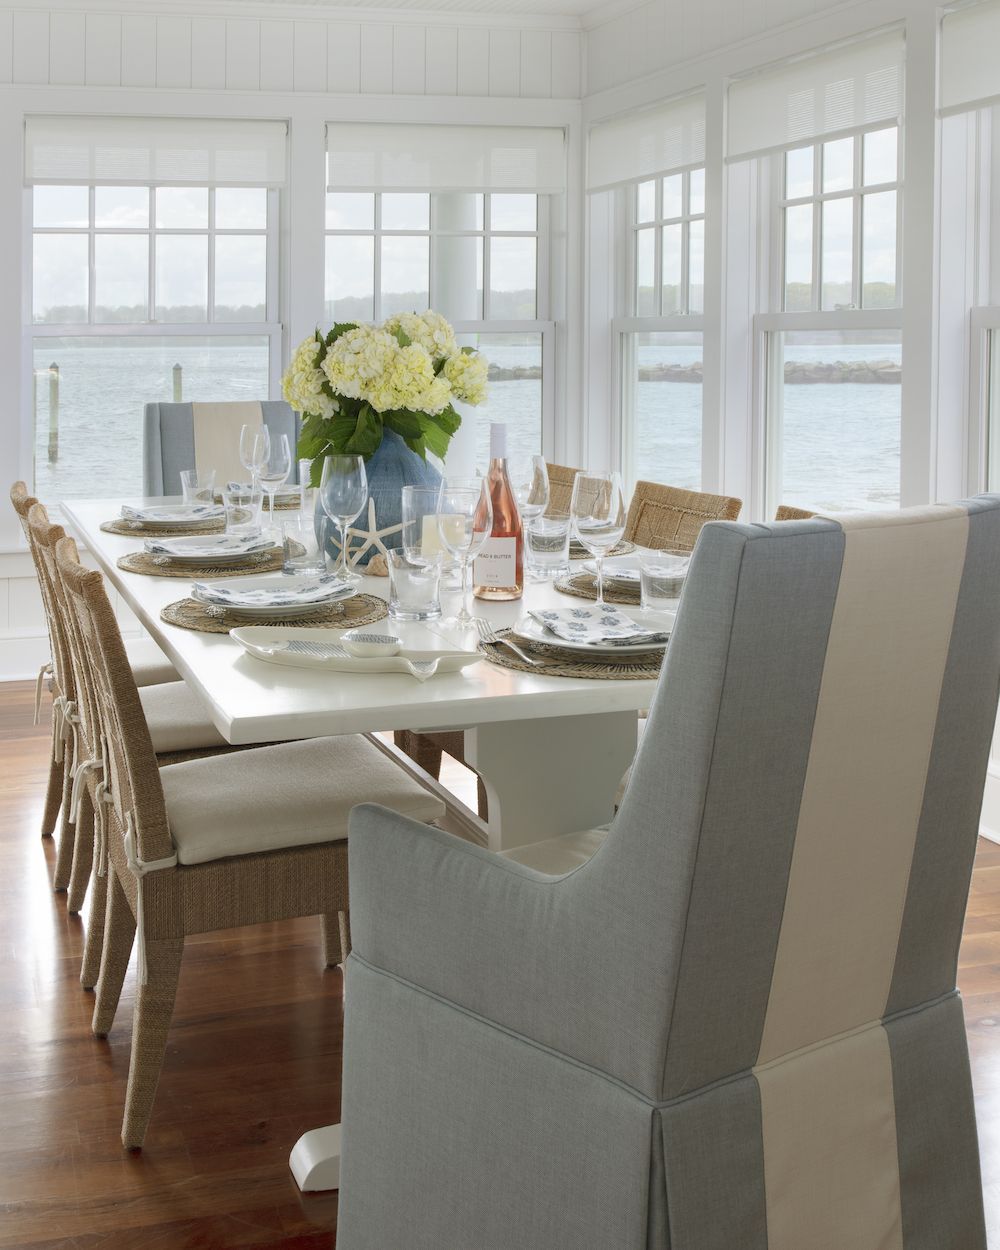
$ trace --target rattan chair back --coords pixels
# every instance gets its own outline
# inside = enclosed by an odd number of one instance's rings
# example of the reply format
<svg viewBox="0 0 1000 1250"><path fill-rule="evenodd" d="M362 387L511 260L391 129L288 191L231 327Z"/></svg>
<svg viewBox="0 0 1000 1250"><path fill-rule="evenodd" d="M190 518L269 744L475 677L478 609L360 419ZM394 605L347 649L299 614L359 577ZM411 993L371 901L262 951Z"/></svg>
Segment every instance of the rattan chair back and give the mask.
<svg viewBox="0 0 1000 1250"><path fill-rule="evenodd" d="M574 480L576 475L580 470L576 468L550 463L546 463L550 490L546 514L562 512L569 514Z"/></svg>
<svg viewBox="0 0 1000 1250"><path fill-rule="evenodd" d="M815 512L799 508L794 506L781 504L776 508L775 521L804 520L813 518L816 514Z"/></svg>
<svg viewBox="0 0 1000 1250"><path fill-rule="evenodd" d="M74 614L90 670L98 720L106 745L109 794L120 826L124 829L131 817L136 853L141 861L150 862L168 858L174 854L154 749L118 623L101 574L80 564L75 542L65 537L56 543L56 561L68 607Z"/></svg>
<svg viewBox="0 0 1000 1250"><path fill-rule="evenodd" d="M626 521L625 539L643 547L662 550L692 550L703 526L710 521L737 520L743 505L740 499L693 491L640 480L636 485Z"/></svg>

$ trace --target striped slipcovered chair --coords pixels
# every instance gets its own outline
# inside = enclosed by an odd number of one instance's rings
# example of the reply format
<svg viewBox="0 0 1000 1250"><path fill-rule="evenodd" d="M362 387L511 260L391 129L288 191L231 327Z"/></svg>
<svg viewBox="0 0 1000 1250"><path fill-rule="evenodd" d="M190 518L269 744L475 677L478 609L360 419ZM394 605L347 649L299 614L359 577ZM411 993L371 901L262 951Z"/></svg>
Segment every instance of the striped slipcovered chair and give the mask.
<svg viewBox="0 0 1000 1250"><path fill-rule="evenodd" d="M339 1249L515 1246L524 1250L978 1250L986 1248L975 1123L956 964L1000 679L1000 495L955 505L767 524L714 523L702 531L629 789L611 829L586 858L571 836L502 857L368 805L352 814L350 876L354 946L347 979Z"/></svg>

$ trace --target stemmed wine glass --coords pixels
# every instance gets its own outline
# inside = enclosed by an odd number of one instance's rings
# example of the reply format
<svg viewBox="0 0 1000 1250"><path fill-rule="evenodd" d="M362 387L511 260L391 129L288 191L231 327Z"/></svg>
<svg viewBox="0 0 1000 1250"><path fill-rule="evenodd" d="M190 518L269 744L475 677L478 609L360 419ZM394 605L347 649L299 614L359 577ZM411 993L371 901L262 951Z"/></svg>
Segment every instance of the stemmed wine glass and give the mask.
<svg viewBox="0 0 1000 1250"><path fill-rule="evenodd" d="M454 621L459 625L467 628L474 622L469 606L468 569L471 561L480 551L492 532L493 510L486 478L443 478L437 504L437 521L440 541L443 547L459 561L461 568L461 607Z"/></svg>
<svg viewBox="0 0 1000 1250"><path fill-rule="evenodd" d="M526 562L529 575L533 565L531 544L529 534L531 523L546 511L550 498L550 489L546 463L543 456L535 455L523 461L515 461L510 467L509 476L524 526Z"/></svg>
<svg viewBox="0 0 1000 1250"><path fill-rule="evenodd" d="M291 471L293 460L288 434L282 434L275 439L268 436L267 451L257 469L257 476L268 496L270 529L274 531L274 499L277 488L286 481Z"/></svg>
<svg viewBox="0 0 1000 1250"><path fill-rule="evenodd" d="M256 483L260 469L270 454L270 431L266 425L255 425L244 423L241 428L239 450L240 461L243 467L251 476L251 487Z"/></svg>
<svg viewBox="0 0 1000 1250"><path fill-rule="evenodd" d="M570 511L574 532L581 543L595 558L597 573L597 606L604 606L603 587L603 559L622 539L626 522L626 506L620 473L589 470L576 473L572 493Z"/></svg>
<svg viewBox="0 0 1000 1250"><path fill-rule="evenodd" d="M334 454L324 459L319 490L321 503L326 516L338 527L340 534L341 553L337 575L349 582L360 583L361 577L349 569L347 530L352 521L356 519L364 507L368 496L368 484L363 456L354 454Z"/></svg>

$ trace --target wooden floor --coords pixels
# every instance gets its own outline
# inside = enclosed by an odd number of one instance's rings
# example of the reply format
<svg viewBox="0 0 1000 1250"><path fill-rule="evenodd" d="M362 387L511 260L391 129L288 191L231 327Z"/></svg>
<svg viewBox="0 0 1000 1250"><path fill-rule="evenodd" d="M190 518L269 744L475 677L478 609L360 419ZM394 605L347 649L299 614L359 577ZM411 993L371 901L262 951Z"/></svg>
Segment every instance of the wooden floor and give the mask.
<svg viewBox="0 0 1000 1250"><path fill-rule="evenodd" d="M335 1242L336 1196L300 1196L286 1165L290 1147L304 1130L339 1119L343 986L339 971L320 971L318 920L260 926L188 941L167 1054L144 1152L123 1153L119 1135L130 1034L132 972L113 1031L104 1043L90 1034L91 997L78 986L81 940L86 918L67 917L64 896L51 893L52 842L39 839L40 805L48 758L48 722L33 730L27 683L0 686L0 1250L30 1246L40 1250L226 1250L231 1247L330 1248ZM978 1110L990 1246L1000 1250L1000 846L981 841L961 956L960 984L964 994ZM466 802L476 802L472 776L457 768L445 778Z"/></svg>

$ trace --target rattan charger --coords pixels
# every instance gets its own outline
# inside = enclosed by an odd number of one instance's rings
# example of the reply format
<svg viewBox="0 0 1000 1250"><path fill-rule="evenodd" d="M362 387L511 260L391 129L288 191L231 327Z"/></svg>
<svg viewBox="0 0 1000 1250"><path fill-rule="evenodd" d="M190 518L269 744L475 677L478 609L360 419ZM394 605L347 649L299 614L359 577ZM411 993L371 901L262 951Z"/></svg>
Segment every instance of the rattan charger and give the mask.
<svg viewBox="0 0 1000 1250"><path fill-rule="evenodd" d="M576 678L615 680L657 680L664 654L661 650L634 655L611 661L579 659L572 652L558 646L531 641L531 654L544 660L544 667L525 663L507 648L497 644L480 643L479 650L490 662L502 667L539 676L558 676ZM497 637L512 637L512 630L498 630Z"/></svg>
<svg viewBox="0 0 1000 1250"><path fill-rule="evenodd" d="M556 581L555 588L562 593L596 602L597 594L596 577L591 573L581 572ZM604 598L606 602L631 606L640 606L640 591L638 586L628 588L610 585L605 578L604 589Z"/></svg>
<svg viewBox="0 0 1000 1250"><path fill-rule="evenodd" d="M286 619L270 617L254 619L242 616L238 618L231 613L220 612L191 598L185 598L166 605L161 609L160 616L166 623L193 631L216 634L228 634L235 628L259 625L263 626L342 629L371 625L389 615L385 601L373 595L357 594L351 598L322 608L315 613Z"/></svg>
<svg viewBox="0 0 1000 1250"><path fill-rule="evenodd" d="M144 575L192 580L207 579L216 579L282 571L283 565L283 551L278 547L272 554L262 553L231 567L182 565L158 562L160 558L143 551L133 552L119 558L116 565L124 571Z"/></svg>

